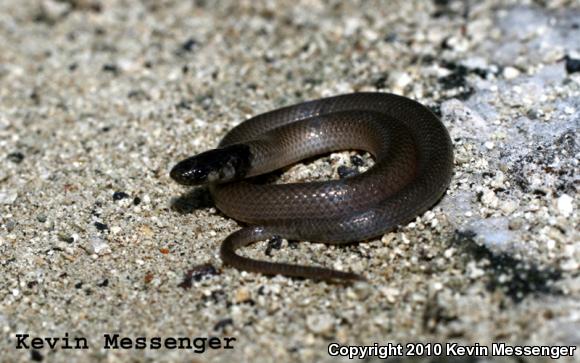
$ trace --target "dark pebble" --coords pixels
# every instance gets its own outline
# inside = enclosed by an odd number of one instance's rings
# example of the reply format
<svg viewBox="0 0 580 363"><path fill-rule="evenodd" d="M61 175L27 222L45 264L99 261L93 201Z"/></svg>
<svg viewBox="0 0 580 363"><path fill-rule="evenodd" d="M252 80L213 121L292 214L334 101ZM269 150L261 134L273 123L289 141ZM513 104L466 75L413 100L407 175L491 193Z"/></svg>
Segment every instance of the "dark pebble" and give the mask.
<svg viewBox="0 0 580 363"><path fill-rule="evenodd" d="M210 295L203 295L202 298L202 303L211 303L216 304L220 303L220 301L226 301L227 306L229 303L231 307L231 303L225 300L227 300L227 294L222 290L213 290Z"/></svg>
<svg viewBox="0 0 580 363"><path fill-rule="evenodd" d="M133 99L146 99L147 97L147 93L142 90L138 90L132 90L128 92L127 97Z"/></svg>
<svg viewBox="0 0 580 363"><path fill-rule="evenodd" d="M107 287L109 283L108 279L104 279L102 282L97 284L97 286L102 287Z"/></svg>
<svg viewBox="0 0 580 363"><path fill-rule="evenodd" d="M351 162L356 166L363 166L364 164L364 160L358 155L353 155L351 158Z"/></svg>
<svg viewBox="0 0 580 363"><path fill-rule="evenodd" d="M392 43L396 41L398 38L398 34L393 32L392 32L388 34L383 38L384 41L388 43Z"/></svg>
<svg viewBox="0 0 580 363"><path fill-rule="evenodd" d="M12 232L15 228L17 223L12 220L8 220L5 224L5 227L8 232Z"/></svg>
<svg viewBox="0 0 580 363"><path fill-rule="evenodd" d="M439 82L442 86L444 90L459 88L466 88L467 84L465 77L465 73L461 72L454 72L446 76L439 78Z"/></svg>
<svg viewBox="0 0 580 363"><path fill-rule="evenodd" d="M181 100L180 102L176 104L176 107L179 109L191 110L191 102L190 102L186 100Z"/></svg>
<svg viewBox="0 0 580 363"><path fill-rule="evenodd" d="M97 230L101 231L101 232L109 229L108 225L107 225L103 223L98 222L94 222L94 224L97 229Z"/></svg>
<svg viewBox="0 0 580 363"><path fill-rule="evenodd" d="M577 73L575 72L580 72L580 59L577 59L566 56L565 58L566 64L565 62L565 67L568 74Z"/></svg>
<svg viewBox="0 0 580 363"><path fill-rule="evenodd" d="M181 49L184 51L189 52L193 51L193 50L198 44L198 43L195 39L191 38L190 38L181 45Z"/></svg>
<svg viewBox="0 0 580 363"><path fill-rule="evenodd" d="M119 73L119 70L117 66L113 64L104 64L102 70L105 72L109 72L115 74L115 75Z"/></svg>
<svg viewBox="0 0 580 363"><path fill-rule="evenodd" d="M32 349L30 352L31 356L31 360L37 362L39 362L43 361L44 358L42 354L38 350Z"/></svg>
<svg viewBox="0 0 580 363"><path fill-rule="evenodd" d="M136 206L140 204L142 200L140 199L142 198L136 197L133 200L133 204Z"/></svg>
<svg viewBox="0 0 580 363"><path fill-rule="evenodd" d="M65 233L59 233L58 236L59 240L67 243L72 244L74 241L74 237L71 236Z"/></svg>
<svg viewBox="0 0 580 363"><path fill-rule="evenodd" d="M203 278L216 275L219 273L211 264L204 264L202 265L196 266L188 271L185 275L183 281L177 286L182 288L187 289L191 288L193 281L199 281Z"/></svg>
<svg viewBox="0 0 580 363"><path fill-rule="evenodd" d="M340 178L344 178L356 175L358 174L358 171L356 169L347 167L345 166L339 166L337 170Z"/></svg>
<svg viewBox="0 0 580 363"><path fill-rule="evenodd" d="M222 330L226 327L234 324L233 319L229 318L225 318L217 322L214 326L214 331Z"/></svg>
<svg viewBox="0 0 580 363"><path fill-rule="evenodd" d="M117 191L113 193L113 200L116 201L124 199L129 197L130 196L126 193L121 191Z"/></svg>
<svg viewBox="0 0 580 363"><path fill-rule="evenodd" d="M278 236L274 236L269 240L266 248L265 253L267 256L271 256L271 253L273 249L278 250L281 248L282 244L282 238Z"/></svg>
<svg viewBox="0 0 580 363"><path fill-rule="evenodd" d="M429 108L436 116L440 118L442 117L441 106L439 105L432 105L434 106L430 106Z"/></svg>
<svg viewBox="0 0 580 363"><path fill-rule="evenodd" d="M385 74L378 76L373 82L373 86L377 89L385 89L387 85L388 75L389 74Z"/></svg>
<svg viewBox="0 0 580 363"><path fill-rule="evenodd" d="M15 152L8 154L7 157L8 160L14 163L19 164L23 161L24 157L24 154L20 152Z"/></svg>

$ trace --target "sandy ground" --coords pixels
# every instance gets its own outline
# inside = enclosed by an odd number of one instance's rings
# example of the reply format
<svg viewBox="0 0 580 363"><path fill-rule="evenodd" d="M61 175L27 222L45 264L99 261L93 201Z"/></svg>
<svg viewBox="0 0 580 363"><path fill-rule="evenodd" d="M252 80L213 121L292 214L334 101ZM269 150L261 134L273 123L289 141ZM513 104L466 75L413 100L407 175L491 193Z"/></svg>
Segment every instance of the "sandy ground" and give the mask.
<svg viewBox="0 0 580 363"><path fill-rule="evenodd" d="M311 362L342 361L327 354L328 344L353 345L435 343L579 346L580 342L580 240L578 211L580 98L580 4L576 1L398 1L372 2L310 1L252 2L93 0L0 1L0 328L0 361L203 362L217 361ZM167 172L179 159L214 147L229 129L250 116L295 102L348 92L377 90L405 95L430 106L442 119L454 140L456 168L448 193L438 205L411 223L370 242L345 247L283 242L281 248L261 241L242 252L256 258L326 266L363 273L370 282L346 286L241 272L220 263L218 244L239 225L215 209L206 189L184 189L170 179ZM182 349L104 349L104 333L121 337L236 337L233 348ZM353 152L342 152L290 168L281 179L307 181L337 176L339 168L360 168ZM30 346L33 337L85 339L90 349L63 349L61 339L55 348ZM549 361L547 357L458 358L447 361ZM29 334L28 349L17 349L17 334Z"/></svg>

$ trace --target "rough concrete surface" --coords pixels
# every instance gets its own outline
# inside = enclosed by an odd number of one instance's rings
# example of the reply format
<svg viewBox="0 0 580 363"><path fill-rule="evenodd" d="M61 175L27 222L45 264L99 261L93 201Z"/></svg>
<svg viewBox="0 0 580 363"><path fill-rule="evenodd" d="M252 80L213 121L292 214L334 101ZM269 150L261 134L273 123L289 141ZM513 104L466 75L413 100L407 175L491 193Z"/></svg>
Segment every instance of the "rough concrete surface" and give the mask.
<svg viewBox="0 0 580 363"><path fill-rule="evenodd" d="M580 3L576 1L273 1L1 0L0 5L0 329L0 362L105 362L292 362L347 361L327 355L327 344L356 345L420 342L442 343L579 346L580 338L579 136L580 116ZM212 148L228 130L250 116L293 103L341 93L376 90L406 95L431 107L449 129L455 148L455 174L447 194L436 207L404 226L373 241L342 247L284 241L280 247L264 240L240 252L259 259L321 265L361 273L370 281L347 286L242 272L221 264L218 253L219 243L239 226L214 208L206 188L186 189L173 182L167 173L178 159ZM192 349L104 349L103 334L119 334L123 337L235 337L234 349L209 349L203 355ZM350 167L364 170L356 153L345 151L292 167L282 175L281 181L330 179ZM89 350L48 348L17 349L17 336L86 338ZM445 361L500 362L549 361L549 357L448 357ZM580 361L579 351L562 361ZM416 361L444 361L425 356Z"/></svg>

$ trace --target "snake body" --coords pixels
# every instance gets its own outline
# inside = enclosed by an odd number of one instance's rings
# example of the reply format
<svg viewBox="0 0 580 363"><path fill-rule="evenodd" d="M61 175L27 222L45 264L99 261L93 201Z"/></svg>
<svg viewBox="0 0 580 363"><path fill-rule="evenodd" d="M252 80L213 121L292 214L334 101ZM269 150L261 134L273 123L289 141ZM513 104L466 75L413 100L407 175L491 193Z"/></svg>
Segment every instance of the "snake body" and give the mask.
<svg viewBox="0 0 580 363"><path fill-rule="evenodd" d="M181 184L190 185L208 183L215 204L224 214L249 225L228 236L222 243L220 254L223 262L242 270L257 272L328 280L341 279L352 280L362 278L357 274L320 267L295 265L254 260L236 254L236 250L251 243L277 236L289 239L336 244L367 240L389 231L425 211L440 199L450 182L453 166L452 144L448 132L439 119L426 107L408 98L388 93L353 93L310 101L285 107L250 118L227 133L217 148L181 161L171 170L171 177ZM375 164L364 173L338 180L308 183L274 184L253 183L251 177L266 173L319 154L348 149L368 151L375 158Z"/></svg>

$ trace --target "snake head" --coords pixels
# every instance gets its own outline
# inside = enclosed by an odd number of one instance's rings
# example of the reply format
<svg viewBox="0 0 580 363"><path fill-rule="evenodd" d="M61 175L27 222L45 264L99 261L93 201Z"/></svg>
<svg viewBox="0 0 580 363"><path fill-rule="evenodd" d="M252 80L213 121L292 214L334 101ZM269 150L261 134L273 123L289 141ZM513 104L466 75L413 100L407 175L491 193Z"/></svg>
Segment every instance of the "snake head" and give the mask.
<svg viewBox="0 0 580 363"><path fill-rule="evenodd" d="M183 160L176 164L172 169L169 176L178 183L184 185L197 185L207 183L222 183L242 179L247 173L251 164L251 155L249 146L242 144L236 144L221 148L210 150Z"/></svg>

